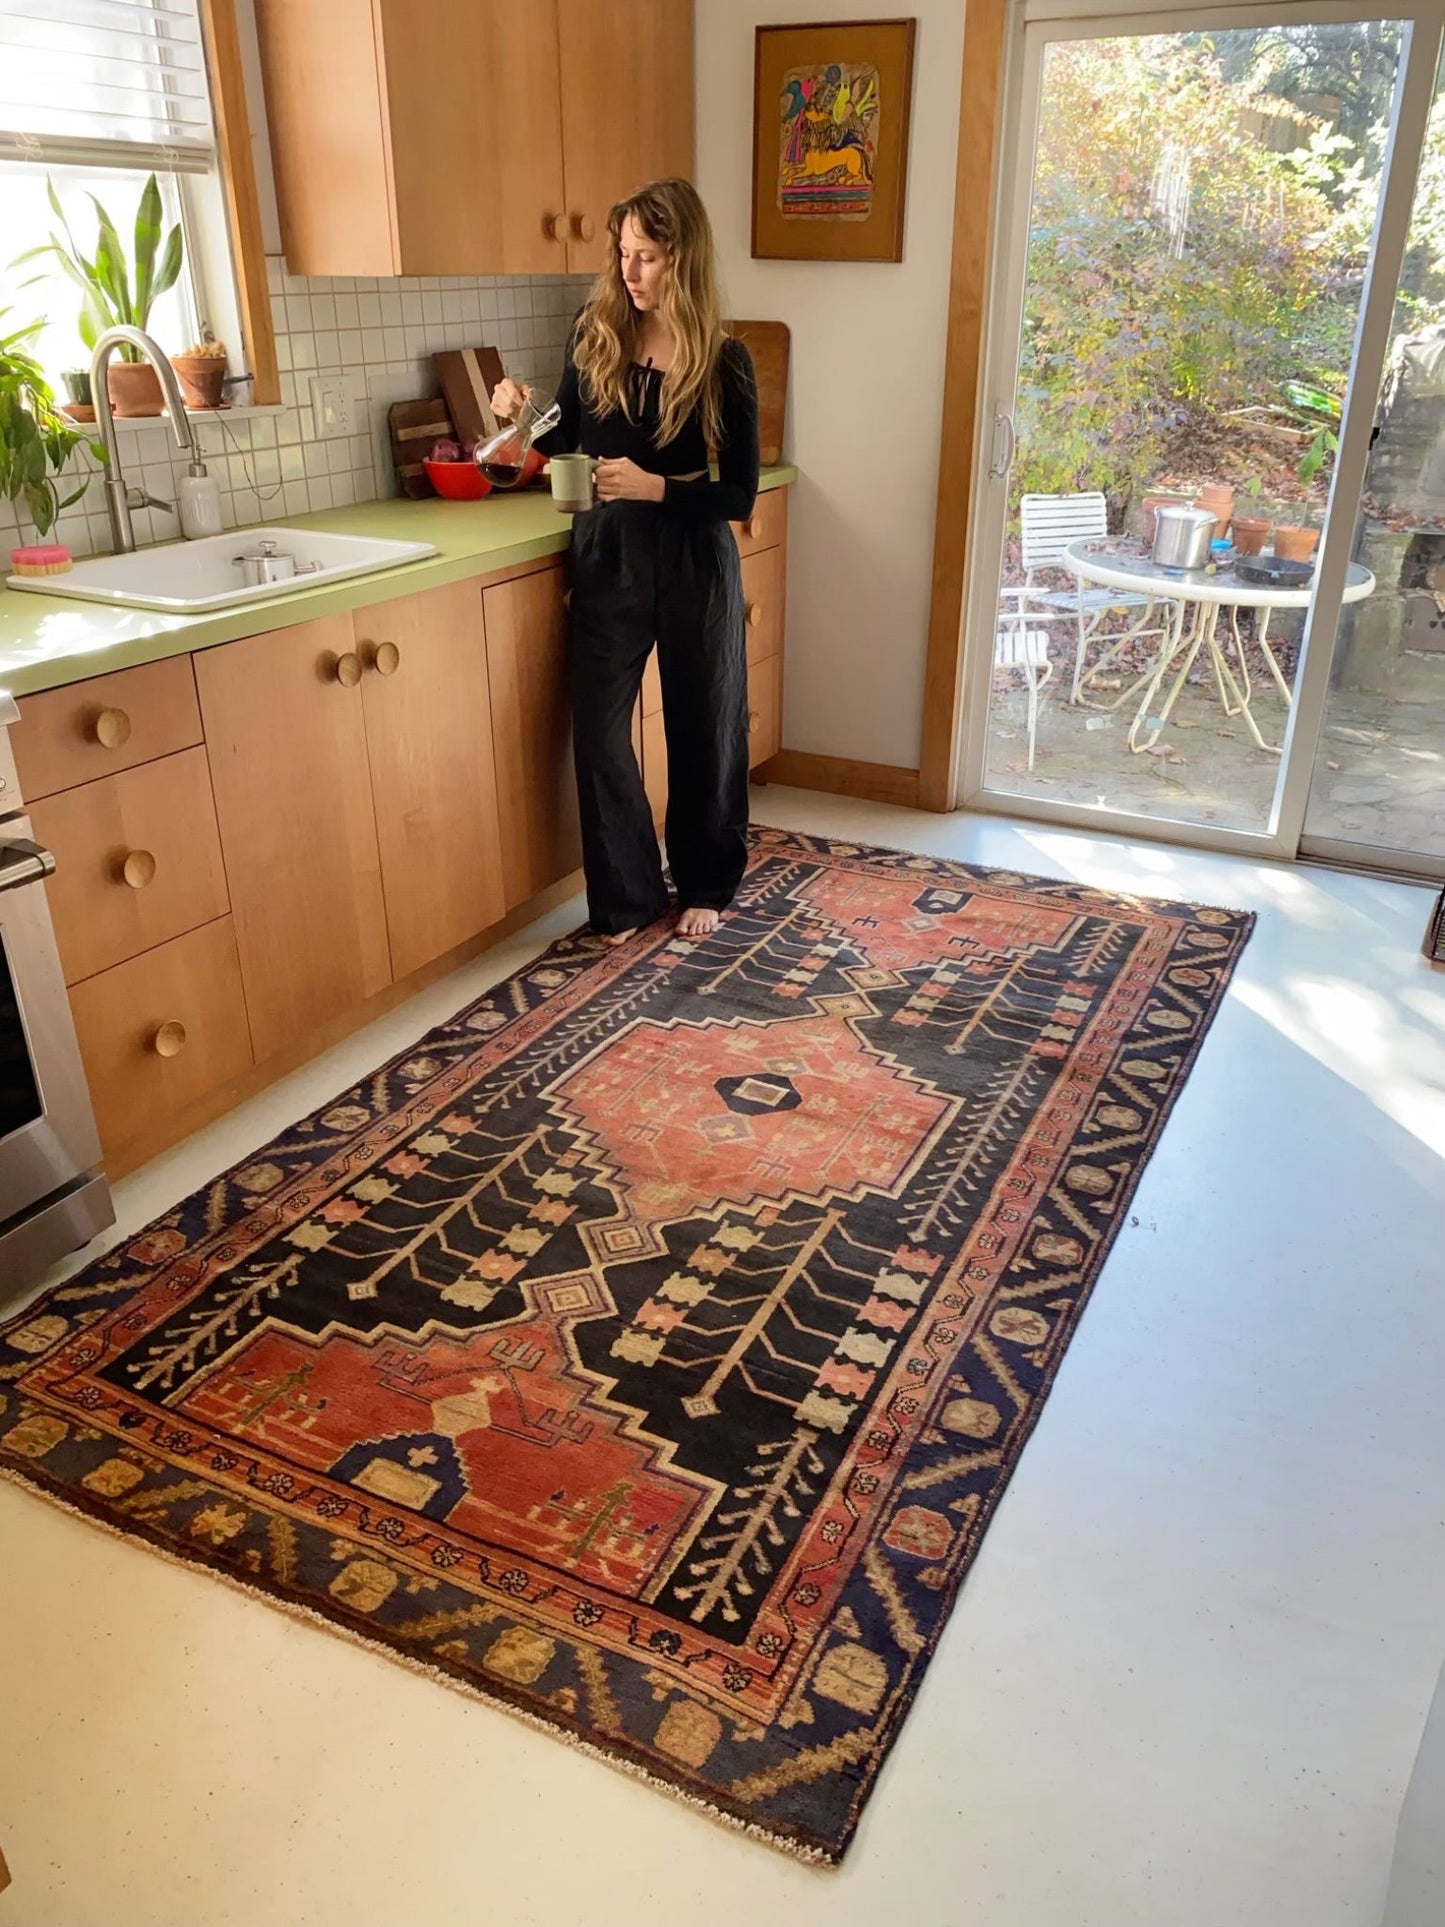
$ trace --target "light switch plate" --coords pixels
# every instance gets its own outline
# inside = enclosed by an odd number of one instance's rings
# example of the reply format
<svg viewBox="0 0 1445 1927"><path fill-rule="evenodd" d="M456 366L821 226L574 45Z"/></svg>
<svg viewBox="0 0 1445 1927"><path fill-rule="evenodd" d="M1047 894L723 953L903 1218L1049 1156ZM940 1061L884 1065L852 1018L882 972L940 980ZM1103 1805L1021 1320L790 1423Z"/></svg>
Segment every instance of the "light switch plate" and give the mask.
<svg viewBox="0 0 1445 1927"><path fill-rule="evenodd" d="M350 380L342 372L313 374L310 379L310 393L315 438L319 440L332 439L357 433L357 406Z"/></svg>

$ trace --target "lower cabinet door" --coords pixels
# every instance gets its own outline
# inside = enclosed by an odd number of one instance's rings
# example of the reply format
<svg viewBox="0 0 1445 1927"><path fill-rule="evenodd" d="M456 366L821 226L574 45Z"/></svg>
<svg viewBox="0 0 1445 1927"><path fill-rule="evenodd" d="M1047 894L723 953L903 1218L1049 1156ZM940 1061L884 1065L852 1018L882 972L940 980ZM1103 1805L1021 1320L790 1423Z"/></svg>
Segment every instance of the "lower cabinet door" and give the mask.
<svg viewBox="0 0 1445 1927"><path fill-rule="evenodd" d="M361 684L364 675L349 614L322 619L198 652L194 659L237 943L256 1056L259 1062L384 988L392 978Z"/></svg>
<svg viewBox="0 0 1445 1927"><path fill-rule="evenodd" d="M363 667L363 707L393 975L398 980L502 919L507 907L501 855L482 592L476 583L464 581L357 611L353 618L357 652Z"/></svg>

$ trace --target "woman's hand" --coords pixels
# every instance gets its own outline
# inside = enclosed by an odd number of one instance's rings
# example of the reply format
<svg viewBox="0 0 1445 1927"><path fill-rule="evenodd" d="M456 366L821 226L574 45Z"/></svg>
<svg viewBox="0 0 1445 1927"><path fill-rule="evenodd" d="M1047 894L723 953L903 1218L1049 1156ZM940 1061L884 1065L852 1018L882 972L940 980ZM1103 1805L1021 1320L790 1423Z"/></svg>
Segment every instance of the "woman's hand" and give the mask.
<svg viewBox="0 0 1445 1927"><path fill-rule="evenodd" d="M492 392L491 405L494 413L500 422L512 422L516 420L524 403L530 395L530 388L505 377Z"/></svg>
<svg viewBox="0 0 1445 1927"><path fill-rule="evenodd" d="M663 477L645 470L626 458L599 460L596 467L596 490L598 499L604 502L627 500L661 503L665 496L665 481Z"/></svg>

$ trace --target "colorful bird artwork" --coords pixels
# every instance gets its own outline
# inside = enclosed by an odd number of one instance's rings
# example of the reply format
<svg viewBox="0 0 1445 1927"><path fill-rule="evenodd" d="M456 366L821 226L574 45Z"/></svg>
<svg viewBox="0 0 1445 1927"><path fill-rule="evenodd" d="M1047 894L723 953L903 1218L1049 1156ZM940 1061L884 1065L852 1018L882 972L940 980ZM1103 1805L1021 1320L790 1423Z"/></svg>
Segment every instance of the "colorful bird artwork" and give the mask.
<svg viewBox="0 0 1445 1927"><path fill-rule="evenodd" d="M879 80L876 66L832 63L806 70L794 70L783 77L780 99L779 209L786 219L866 220L871 208L879 103Z"/></svg>

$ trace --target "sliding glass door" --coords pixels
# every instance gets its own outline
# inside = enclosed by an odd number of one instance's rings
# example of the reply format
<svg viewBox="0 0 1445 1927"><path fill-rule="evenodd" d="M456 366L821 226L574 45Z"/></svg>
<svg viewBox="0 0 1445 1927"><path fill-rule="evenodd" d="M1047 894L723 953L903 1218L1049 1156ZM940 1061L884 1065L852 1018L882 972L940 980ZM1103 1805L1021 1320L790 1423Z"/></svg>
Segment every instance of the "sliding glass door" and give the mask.
<svg viewBox="0 0 1445 1927"><path fill-rule="evenodd" d="M1438 77L1392 322L1391 339L1357 516L1353 554L1376 577L1376 594L1344 612L1331 660L1322 729L1315 747L1302 844L1305 852L1412 873L1445 875L1445 79Z"/></svg>
<svg viewBox="0 0 1445 1927"><path fill-rule="evenodd" d="M1351 750L1329 774L1346 798L1383 785L1353 767L1373 751L1379 701L1399 705L1445 671L1445 346L1439 350L1441 541L1416 544L1406 578L1438 569L1434 661L1402 678L1351 636L1399 638L1402 543L1375 526L1400 519L1392 497L1364 535L1356 525L1402 260L1415 260L1417 291L1395 317L1394 341L1433 316L1437 227L1442 317L1445 313L1445 125L1437 181L1427 168L1407 257L1411 196L1428 126L1442 9L1275 5L1085 15L1084 0L1030 0L1012 51L968 601L963 799L970 805L1292 855L1306 814L1326 808L1309 782L1320 742ZM1411 604L1407 638L1424 636L1425 610ZM1374 676L1349 714L1340 692ZM1419 411L1401 435L1425 433Z"/></svg>

